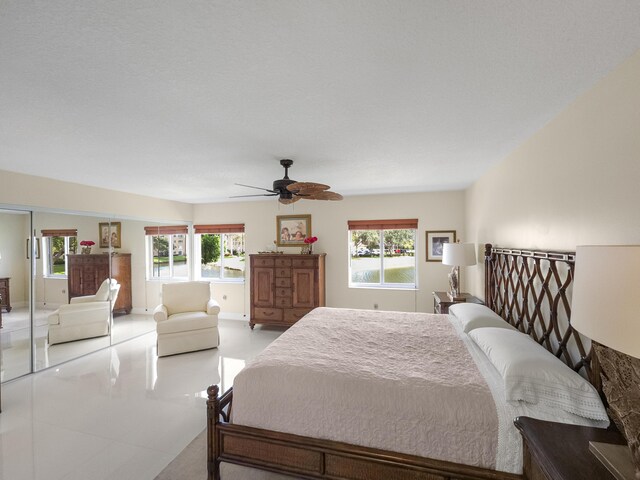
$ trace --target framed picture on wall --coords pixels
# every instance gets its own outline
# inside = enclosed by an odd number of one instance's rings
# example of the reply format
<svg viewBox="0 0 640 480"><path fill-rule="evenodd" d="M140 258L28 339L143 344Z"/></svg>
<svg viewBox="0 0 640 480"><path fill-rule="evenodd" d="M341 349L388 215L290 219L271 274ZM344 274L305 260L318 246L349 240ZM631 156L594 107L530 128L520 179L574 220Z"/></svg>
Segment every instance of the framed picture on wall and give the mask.
<svg viewBox="0 0 640 480"><path fill-rule="evenodd" d="M311 215L283 215L276 217L276 226L277 230L276 237L278 246L304 246L304 239L311 236Z"/></svg>
<svg viewBox="0 0 640 480"><path fill-rule="evenodd" d="M110 241L113 248L121 248L121 222L106 222L102 223L99 223L99 248L108 248Z"/></svg>
<svg viewBox="0 0 640 480"><path fill-rule="evenodd" d="M426 231L426 262L442 262L443 248L445 243L456 243L456 231Z"/></svg>

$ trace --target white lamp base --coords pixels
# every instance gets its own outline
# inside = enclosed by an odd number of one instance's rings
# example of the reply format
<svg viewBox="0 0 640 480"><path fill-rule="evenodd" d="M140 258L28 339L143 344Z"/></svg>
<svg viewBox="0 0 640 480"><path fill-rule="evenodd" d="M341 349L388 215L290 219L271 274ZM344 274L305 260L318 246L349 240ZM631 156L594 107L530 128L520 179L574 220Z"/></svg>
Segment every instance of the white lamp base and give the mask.
<svg viewBox="0 0 640 480"><path fill-rule="evenodd" d="M612 444L600 442L595 442L589 441L589 449L594 455L610 472L617 480L636 480L635 469L630 450L627 445Z"/></svg>

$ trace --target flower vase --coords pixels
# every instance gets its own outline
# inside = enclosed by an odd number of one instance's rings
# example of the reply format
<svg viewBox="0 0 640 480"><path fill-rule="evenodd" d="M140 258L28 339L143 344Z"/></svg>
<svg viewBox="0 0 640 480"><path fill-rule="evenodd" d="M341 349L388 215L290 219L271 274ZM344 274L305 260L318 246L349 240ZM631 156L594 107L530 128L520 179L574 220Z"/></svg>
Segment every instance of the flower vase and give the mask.
<svg viewBox="0 0 640 480"><path fill-rule="evenodd" d="M306 244L301 247L301 254L311 254L312 252L312 246L308 244Z"/></svg>
<svg viewBox="0 0 640 480"><path fill-rule="evenodd" d="M84 254L90 254L91 252L91 248L90 246L86 246L81 248L81 253Z"/></svg>

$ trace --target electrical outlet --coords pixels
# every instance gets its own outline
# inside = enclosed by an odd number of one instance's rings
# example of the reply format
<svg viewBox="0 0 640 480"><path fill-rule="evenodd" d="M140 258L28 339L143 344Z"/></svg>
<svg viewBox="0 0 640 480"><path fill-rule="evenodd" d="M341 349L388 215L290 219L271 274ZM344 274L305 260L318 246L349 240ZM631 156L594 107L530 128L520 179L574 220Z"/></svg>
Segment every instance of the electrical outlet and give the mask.
<svg viewBox="0 0 640 480"><path fill-rule="evenodd" d="M66 291L64 288L62 291L62 294L65 294L66 292Z"/></svg>
<svg viewBox="0 0 640 480"><path fill-rule="evenodd" d="M377 303L374 303L373 307L375 311L376 309L377 311L378 307L379 307Z"/></svg>
<svg viewBox="0 0 640 480"><path fill-rule="evenodd" d="M223 295L222 298L223 300L227 300L227 295Z"/></svg>

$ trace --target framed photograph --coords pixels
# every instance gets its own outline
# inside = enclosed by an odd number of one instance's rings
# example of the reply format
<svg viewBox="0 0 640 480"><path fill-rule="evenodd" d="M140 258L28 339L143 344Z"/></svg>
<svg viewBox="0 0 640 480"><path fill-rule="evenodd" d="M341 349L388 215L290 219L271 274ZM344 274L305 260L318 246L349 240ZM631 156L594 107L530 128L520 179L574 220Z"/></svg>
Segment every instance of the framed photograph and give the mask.
<svg viewBox="0 0 640 480"><path fill-rule="evenodd" d="M456 231L426 231L426 262L442 262L443 246L446 243L456 243Z"/></svg>
<svg viewBox="0 0 640 480"><path fill-rule="evenodd" d="M277 240L277 246L304 246L304 239L311 236L311 215L283 215L276 217L276 224L277 232L276 236Z"/></svg>
<svg viewBox="0 0 640 480"><path fill-rule="evenodd" d="M105 222L103 223L99 223L99 248L108 248L110 241L113 248L121 248L121 222Z"/></svg>

